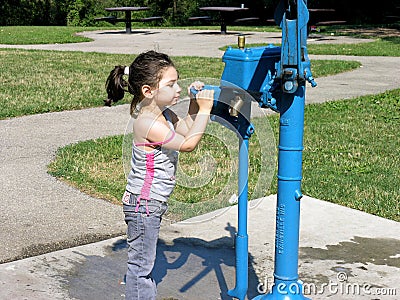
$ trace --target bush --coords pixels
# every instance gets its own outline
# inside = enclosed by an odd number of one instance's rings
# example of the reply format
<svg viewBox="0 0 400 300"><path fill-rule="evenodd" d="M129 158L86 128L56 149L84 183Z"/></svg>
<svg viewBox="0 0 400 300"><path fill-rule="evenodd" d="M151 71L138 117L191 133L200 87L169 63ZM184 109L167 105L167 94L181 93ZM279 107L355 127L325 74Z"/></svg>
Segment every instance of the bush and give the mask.
<svg viewBox="0 0 400 300"><path fill-rule="evenodd" d="M160 16L164 17L164 25L188 25L190 16L200 15L199 7L220 5L231 6L239 6L243 4L250 9L248 13L259 18L264 21L272 17L279 0L207 0L96 0L1 0L0 5L0 25L58 25L89 26L98 25L93 18L105 15L104 7L123 6L150 6L150 11L142 13L145 15ZM394 13L397 0L386 0L378 5L361 0L348 1L344 0L308 0L308 7L321 8L335 8L336 12L334 18L347 20L349 24L354 23L383 23L384 16Z"/></svg>
<svg viewBox="0 0 400 300"><path fill-rule="evenodd" d="M66 25L66 8L63 2L56 0L7 0L0 3L0 26L12 26L35 25Z"/></svg>

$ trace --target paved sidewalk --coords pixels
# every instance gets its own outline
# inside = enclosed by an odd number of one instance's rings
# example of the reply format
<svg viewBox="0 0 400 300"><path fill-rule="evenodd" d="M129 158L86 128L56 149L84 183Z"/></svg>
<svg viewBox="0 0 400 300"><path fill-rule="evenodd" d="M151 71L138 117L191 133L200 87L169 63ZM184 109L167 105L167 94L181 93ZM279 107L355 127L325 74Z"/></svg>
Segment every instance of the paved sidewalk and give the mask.
<svg viewBox="0 0 400 300"><path fill-rule="evenodd" d="M125 269L126 246L123 237L125 229L121 208L77 191L48 175L46 167L59 147L82 140L124 133L129 117L127 104L110 108L106 107L29 116L0 121L0 162L2 167L0 175L1 223L0 239L3 245L0 249L0 262L12 262L0 264L0 299L122 299L123 286L117 283L122 280ZM306 282L321 286L325 282L339 283L336 275L345 272L349 283L360 285L371 284L377 294L377 288L397 288L397 299L400 292L399 283L400 253L400 224L319 200L307 197L302 202L302 220L300 250L300 277ZM225 293L234 283L234 255L232 236L236 229L236 210L231 208L220 214L201 216L206 222L196 219L176 224L163 224L156 277L159 282L160 299L171 297L178 299L229 299ZM61 45L43 45L21 46L21 48L103 52L136 54L145 50L155 49L174 55L187 55L221 57L222 53L217 47L236 43L236 34L222 36L207 31L141 30L130 36L116 32L86 33L97 40L89 43ZM317 78L318 88L307 88L307 104L377 93L400 87L400 73L389 71L400 65L400 58L382 57L312 56L311 59L344 59L361 61L362 67L354 71L325 78ZM274 196L254 202L255 208L250 210L250 253L251 257L250 284L250 299L256 293L258 283L272 279L274 234ZM355 296L329 292L311 298L324 300L328 295L332 299L396 299L396 296L373 297L365 291ZM248 43L281 41L278 33L248 33ZM343 37L329 37L329 41L319 38L308 42L323 42L350 43L359 41ZM74 248L68 248L83 243L89 243L114 236L115 238Z"/></svg>
<svg viewBox="0 0 400 300"><path fill-rule="evenodd" d="M231 32L223 36L219 32L206 30L185 30L163 29L141 29L139 30L133 30L132 34L128 35L123 31L114 30L106 31L94 31L78 33L94 40L92 42L73 44L28 45L0 45L0 47L7 48L14 48L71 51L96 52L132 54L137 54L147 50L154 50L163 52L173 56L185 56L222 57L223 51L218 48L237 43L237 36L241 32ZM243 32L246 36L246 43L281 43L281 32ZM308 43L337 43L344 44L366 42L371 40L354 38L342 36L330 36L314 35L308 41Z"/></svg>

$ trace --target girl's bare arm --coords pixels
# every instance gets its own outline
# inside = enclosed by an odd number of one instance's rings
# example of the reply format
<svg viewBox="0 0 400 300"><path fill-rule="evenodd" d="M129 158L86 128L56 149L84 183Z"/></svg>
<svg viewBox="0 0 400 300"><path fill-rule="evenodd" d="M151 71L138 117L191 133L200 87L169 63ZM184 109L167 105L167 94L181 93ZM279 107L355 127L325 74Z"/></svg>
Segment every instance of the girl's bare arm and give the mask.
<svg viewBox="0 0 400 300"><path fill-rule="evenodd" d="M186 121L181 120L180 129L178 131L178 125L175 135L165 123L158 121L148 123L147 130L144 128L142 129L147 131L147 140L153 142L171 140L162 147L177 150L183 152L189 152L195 149L198 144L199 143L209 121L209 117L213 102L213 90L204 90L198 93L197 100L196 100L198 107L197 111L189 125ZM174 134L173 138L170 137Z"/></svg>

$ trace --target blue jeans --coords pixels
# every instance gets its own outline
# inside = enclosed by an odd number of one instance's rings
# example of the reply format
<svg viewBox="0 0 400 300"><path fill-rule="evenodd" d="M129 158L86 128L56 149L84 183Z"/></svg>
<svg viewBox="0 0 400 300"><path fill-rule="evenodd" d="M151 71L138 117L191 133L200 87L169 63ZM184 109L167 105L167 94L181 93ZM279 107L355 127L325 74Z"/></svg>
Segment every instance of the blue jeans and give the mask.
<svg viewBox="0 0 400 300"><path fill-rule="evenodd" d="M148 200L147 203L148 214L146 211L146 200L142 199L139 208L138 212L135 212L136 206L135 201L132 201L132 205L123 204L123 209L127 226L128 260L126 278L126 289L125 298L128 300L152 300L156 299L157 289L156 284L151 275L155 263L157 243L162 215L167 211L167 203L155 200ZM131 199L136 196L131 195Z"/></svg>

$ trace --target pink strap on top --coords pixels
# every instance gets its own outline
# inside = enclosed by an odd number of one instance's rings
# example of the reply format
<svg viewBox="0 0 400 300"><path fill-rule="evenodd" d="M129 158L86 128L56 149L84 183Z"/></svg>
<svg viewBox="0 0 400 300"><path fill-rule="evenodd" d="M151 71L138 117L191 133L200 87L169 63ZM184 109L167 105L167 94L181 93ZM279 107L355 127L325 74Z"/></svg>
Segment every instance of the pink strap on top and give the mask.
<svg viewBox="0 0 400 300"><path fill-rule="evenodd" d="M154 178L154 154L153 152L151 153L147 153L146 156L146 173L143 186L142 187L140 196L137 199L137 204L134 212L138 212L139 208L140 202L142 198L146 200L146 210L147 215L149 215L148 203L147 202L150 198L150 193L152 182Z"/></svg>
<svg viewBox="0 0 400 300"><path fill-rule="evenodd" d="M146 173L143 186L142 187L140 196L137 199L137 204L134 212L138 212L141 199L145 199L146 201L146 212L148 216L149 214L148 204L147 202L150 198L150 193L151 187L154 177L154 154L155 153L151 152L150 153L146 153ZM175 135L175 131L172 131L172 136L163 142L141 143L134 144L137 146L159 146L164 144L167 143L173 139Z"/></svg>
<svg viewBox="0 0 400 300"><path fill-rule="evenodd" d="M149 215L148 202L147 202L150 198L150 194L152 182L154 178L154 153L153 152L149 153L146 153L146 173L143 186L142 187L140 196L137 199L137 204L134 212L138 212L140 203L140 201L142 198L146 200L146 211L147 215ZM169 142L175 137L175 131L171 128L172 133L171 137L164 141L160 142L139 143L135 143L135 146L160 146ZM164 115L170 123L169 116L163 112Z"/></svg>

